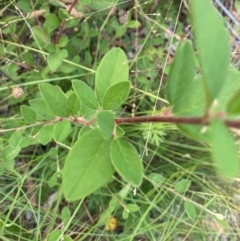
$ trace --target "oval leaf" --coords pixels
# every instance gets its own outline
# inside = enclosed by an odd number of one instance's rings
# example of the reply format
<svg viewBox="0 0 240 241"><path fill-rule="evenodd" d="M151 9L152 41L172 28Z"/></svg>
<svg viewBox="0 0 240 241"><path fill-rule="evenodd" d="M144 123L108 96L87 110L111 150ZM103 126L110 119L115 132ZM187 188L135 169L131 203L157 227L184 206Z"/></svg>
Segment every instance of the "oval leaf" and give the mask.
<svg viewBox="0 0 240 241"><path fill-rule="evenodd" d="M38 138L39 142L43 145L47 145L51 140L52 139L53 125L46 125L42 127L39 132Z"/></svg>
<svg viewBox="0 0 240 241"><path fill-rule="evenodd" d="M74 91L76 95L82 103L92 109L98 109L98 104L95 95L94 91L85 83L79 80L73 80L72 83Z"/></svg>
<svg viewBox="0 0 240 241"><path fill-rule="evenodd" d="M77 114L80 110L80 102L75 93L70 93L72 94L68 97L67 102L67 106L68 112L72 115Z"/></svg>
<svg viewBox="0 0 240 241"><path fill-rule="evenodd" d="M47 105L50 109L56 116L63 117L68 117L69 115L69 113L67 107L67 98L65 94L57 87L47 83L44 83L39 85L40 90L43 97Z"/></svg>
<svg viewBox="0 0 240 241"><path fill-rule="evenodd" d="M44 31L42 27L38 26L33 26L31 29L32 35L38 46L39 48L39 45L43 48L48 44L50 43L50 39L46 33Z"/></svg>
<svg viewBox="0 0 240 241"><path fill-rule="evenodd" d="M105 111L101 111L103 112L99 112L97 116L97 122L100 128L101 134L103 135L104 139L108 139L112 136L114 128L114 115L112 113Z"/></svg>
<svg viewBox="0 0 240 241"><path fill-rule="evenodd" d="M13 148L9 146L6 146L2 151L2 158L4 167L9 171L13 171L14 170L15 160L14 162L15 156L16 158L19 153L21 149L22 148L16 147L18 148Z"/></svg>
<svg viewBox="0 0 240 241"><path fill-rule="evenodd" d="M238 172L239 168L239 162L237 152L236 150L234 141L227 128L223 122L217 119L213 121L211 125L212 129L212 148L211 146L213 158L214 159L219 170L222 175L227 178L232 178L236 176Z"/></svg>
<svg viewBox="0 0 240 241"><path fill-rule="evenodd" d="M114 172L113 166L111 162L110 153L110 147L112 140L104 140L99 130L95 129L88 132L79 138L69 153L67 157L63 171L63 193L67 200L72 201L83 198L92 193L99 188L108 182Z"/></svg>
<svg viewBox="0 0 240 241"><path fill-rule="evenodd" d="M137 28L141 26L141 23L139 21L135 20L132 20L130 21L126 24L127 29L128 28Z"/></svg>
<svg viewBox="0 0 240 241"><path fill-rule="evenodd" d="M190 187L191 183L191 181L187 179L183 179L181 180L175 184L174 188L176 192L177 191L178 193L182 193L184 192Z"/></svg>
<svg viewBox="0 0 240 241"><path fill-rule="evenodd" d="M134 204L128 204L127 203L126 208L129 212L136 212L140 210L140 207L138 205Z"/></svg>
<svg viewBox="0 0 240 241"><path fill-rule="evenodd" d="M27 123L31 124L36 122L37 120L37 115L35 111L30 107L26 105L23 105L20 107L22 116Z"/></svg>
<svg viewBox="0 0 240 241"><path fill-rule="evenodd" d="M62 209L61 213L61 217L62 221L66 224L68 223L71 217L71 213L70 209L66 206Z"/></svg>
<svg viewBox="0 0 240 241"><path fill-rule="evenodd" d="M196 218L196 211L194 206L191 202L185 201L184 206L185 210L187 214L190 219L195 220Z"/></svg>
<svg viewBox="0 0 240 241"><path fill-rule="evenodd" d="M122 49L118 48L114 48L106 54L101 61L96 71L95 86L98 100L102 106L104 95L107 89L112 85L119 82L128 80L129 70L128 61L126 56Z"/></svg>
<svg viewBox="0 0 240 241"><path fill-rule="evenodd" d="M64 121L62 121L54 125L53 132L53 139L57 142L62 142L67 138L71 131L71 125L70 121L66 120Z"/></svg>
<svg viewBox="0 0 240 241"><path fill-rule="evenodd" d="M171 105L173 105L184 95L186 90L194 79L195 71L195 58L193 49L192 45L190 41L186 41L186 42L179 44L179 45L176 52L174 60L171 66L168 78L167 87L167 89L168 99Z"/></svg>
<svg viewBox="0 0 240 241"><path fill-rule="evenodd" d="M161 174L157 173L151 173L148 177L153 183L159 185L157 184L162 184L165 180L165 179Z"/></svg>
<svg viewBox="0 0 240 241"><path fill-rule="evenodd" d="M129 93L130 89L130 82L128 81L123 81L118 83L117 83L108 88L104 96L103 101L103 108L107 110L115 109L116 108L122 104L126 99Z"/></svg>
<svg viewBox="0 0 240 241"><path fill-rule="evenodd" d="M196 44L198 51L199 59L203 76L203 80L208 107L212 101L216 98L224 83L226 79L228 74L228 70L230 62L230 47L229 36L225 27L223 19L214 7L211 1L207 0L191 0L190 3L190 7L192 14L193 24L193 28L196 39Z"/></svg>
<svg viewBox="0 0 240 241"><path fill-rule="evenodd" d="M34 99L29 101L29 103L32 109L34 109L35 112L42 118L46 120L52 120L56 117L55 116L52 112L48 107L43 99L37 98L39 99Z"/></svg>
<svg viewBox="0 0 240 241"><path fill-rule="evenodd" d="M111 146L111 159L114 166L117 172L121 175L123 179L132 184L136 186L138 186L141 184L143 176L143 167L142 162L137 151L136 150L130 143L122 139L118 139L120 138L114 140Z"/></svg>
<svg viewBox="0 0 240 241"><path fill-rule="evenodd" d="M63 59L67 57L68 54L66 50L64 49L60 50L58 50L54 52L49 53L47 60L49 68L52 71L54 71L59 68L62 64Z"/></svg>
<svg viewBox="0 0 240 241"><path fill-rule="evenodd" d="M22 133L20 131L16 131L13 133L12 134L9 139L9 145L13 148L15 148L19 146L22 140Z"/></svg>

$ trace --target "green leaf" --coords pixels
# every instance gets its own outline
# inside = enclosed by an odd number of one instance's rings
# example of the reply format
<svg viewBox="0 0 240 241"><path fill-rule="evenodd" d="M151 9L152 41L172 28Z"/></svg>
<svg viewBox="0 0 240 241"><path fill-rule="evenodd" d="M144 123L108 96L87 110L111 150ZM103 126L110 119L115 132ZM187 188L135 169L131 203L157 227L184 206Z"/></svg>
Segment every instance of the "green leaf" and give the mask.
<svg viewBox="0 0 240 241"><path fill-rule="evenodd" d="M230 48L229 35L224 25L223 18L219 14L213 5L211 1L207 0L191 0L190 3L190 9L192 14L193 24L193 28L196 39L196 45L198 50L198 54L201 67L201 71L203 75L203 80L206 98L207 98L207 105L209 106L213 100L217 97L224 83L227 78L230 61Z"/></svg>
<svg viewBox="0 0 240 241"><path fill-rule="evenodd" d="M16 158L21 150L21 147L13 148L9 146L5 146L7 147L3 148L2 153L2 161L5 168L9 171L13 171L14 170L15 160L14 162L15 156Z"/></svg>
<svg viewBox="0 0 240 241"><path fill-rule="evenodd" d="M97 122L99 126L101 133L104 139L106 139L106 140L111 138L113 134L114 126L114 115L111 113L107 111L102 111L97 114Z"/></svg>
<svg viewBox="0 0 240 241"><path fill-rule="evenodd" d="M48 241L54 241L59 240L59 239L62 235L63 234L61 230L59 229L57 229L53 231L49 236Z"/></svg>
<svg viewBox="0 0 240 241"><path fill-rule="evenodd" d="M72 128L71 129L71 125L70 121L66 120L55 124L53 130L53 139L57 142L62 142L68 137L70 133Z"/></svg>
<svg viewBox="0 0 240 241"><path fill-rule="evenodd" d="M236 1L235 2L235 7L239 15L240 11L240 1L238 0Z"/></svg>
<svg viewBox="0 0 240 241"><path fill-rule="evenodd" d="M229 114L238 115L240 114L240 97L239 99L240 94L240 90L238 90L232 97L229 102L227 106L227 111Z"/></svg>
<svg viewBox="0 0 240 241"><path fill-rule="evenodd" d="M42 27L38 26L33 26L31 29L32 35L36 42L37 43L36 46L40 45L43 48L48 44L50 43L50 39L43 29Z"/></svg>
<svg viewBox="0 0 240 241"><path fill-rule="evenodd" d="M60 47L65 47L69 42L69 40L67 36L65 35L64 35L60 37L58 45Z"/></svg>
<svg viewBox="0 0 240 241"><path fill-rule="evenodd" d="M206 106L205 103L204 92L202 86L202 79L198 78L193 81L186 89L181 99L176 102L173 109L173 114L180 116L189 116L200 117L204 115ZM240 72L235 69L230 69L228 78L225 82L220 92L217 100L219 104L213 109L217 112L223 112L225 113L230 99L234 93L236 93L240 87ZM202 126L186 125L178 125L179 128L186 134L195 139L205 142L210 143L211 141L211 128L208 128L206 132L202 133Z"/></svg>
<svg viewBox="0 0 240 241"><path fill-rule="evenodd" d="M122 215L123 219L127 219L129 215L129 214L128 210L124 209Z"/></svg>
<svg viewBox="0 0 240 241"><path fill-rule="evenodd" d="M167 91L168 99L171 105L173 105L180 99L181 99L189 85L193 82L194 77L195 73L195 60L194 53L192 45L190 41L185 41L184 43L180 43L178 47L172 64L170 70L167 83Z"/></svg>
<svg viewBox="0 0 240 241"><path fill-rule="evenodd" d="M126 207L127 210L131 212L136 212L140 210L140 207L138 205L132 204L127 204Z"/></svg>
<svg viewBox="0 0 240 241"><path fill-rule="evenodd" d="M31 124L36 122L37 120L37 115L35 111L30 107L26 105L21 105L20 109L21 111L22 116L27 123Z"/></svg>
<svg viewBox="0 0 240 241"><path fill-rule="evenodd" d="M80 110L80 104L79 100L74 92L72 93L71 93L67 100L67 106L68 112L72 115L77 114Z"/></svg>
<svg viewBox="0 0 240 241"><path fill-rule="evenodd" d="M93 130L92 129L92 128L88 126L85 126L81 128L78 134L78 139L82 136L89 131Z"/></svg>
<svg viewBox="0 0 240 241"><path fill-rule="evenodd" d="M13 148L15 148L19 146L22 140L22 135L21 131L17 131L13 132L9 139L9 145Z"/></svg>
<svg viewBox="0 0 240 241"><path fill-rule="evenodd" d="M118 125L116 127L116 134L118 138L122 137L125 133L123 129Z"/></svg>
<svg viewBox="0 0 240 241"><path fill-rule="evenodd" d="M51 188L57 185L58 183L59 173L55 173L49 178L48 182L48 186Z"/></svg>
<svg viewBox="0 0 240 241"><path fill-rule="evenodd" d="M143 167L142 162L137 151L136 150L130 143L122 139L118 139L120 138L114 140L111 146L111 159L114 166L116 170L124 180L136 186L138 186L141 184L143 176Z"/></svg>
<svg viewBox="0 0 240 241"><path fill-rule="evenodd" d="M32 109L34 109L35 112L42 118L46 120L52 120L56 117L55 116L53 113L46 104L44 100L39 98L37 99L33 99L29 101L29 103Z"/></svg>
<svg viewBox="0 0 240 241"><path fill-rule="evenodd" d="M46 125L42 127L39 132L38 138L39 142L43 145L47 145L52 139L53 125Z"/></svg>
<svg viewBox="0 0 240 241"><path fill-rule="evenodd" d="M211 146L213 159L214 159L219 170L220 174L226 178L231 178L236 177L237 174L239 170L239 162L238 157L233 138L232 137L224 123L220 120L217 119L212 122L211 126L212 130L212 148Z"/></svg>
<svg viewBox="0 0 240 241"><path fill-rule="evenodd" d="M73 240L70 236L66 235L63 236L63 241L73 241Z"/></svg>
<svg viewBox="0 0 240 241"><path fill-rule="evenodd" d="M116 108L122 104L126 99L129 93L130 89L130 82L128 81L123 81L118 83L117 83L108 88L104 96L103 101L103 108L107 110L115 109Z"/></svg>
<svg viewBox="0 0 240 241"><path fill-rule="evenodd" d="M223 215L218 213L217 212L214 216L214 218L217 222L217 223L221 225L221 227L226 228L230 227L229 226L227 221Z"/></svg>
<svg viewBox="0 0 240 241"><path fill-rule="evenodd" d="M94 91L85 83L79 80L73 80L72 83L74 91L76 95L79 99L81 103L82 103L88 107L92 109L98 109L98 104L95 95Z"/></svg>
<svg viewBox="0 0 240 241"><path fill-rule="evenodd" d="M38 138L35 138L31 136L27 137L23 137L21 142L19 146L19 147L24 148L25 148L31 145L35 145L38 144Z"/></svg>
<svg viewBox="0 0 240 241"><path fill-rule="evenodd" d="M67 200L72 201L77 200L83 198L92 193L99 188L107 183L110 179L114 173L114 169L111 162L110 153L110 147L112 140L104 140L99 130L95 129L88 132L79 138L67 156L64 167L62 176L63 180L62 186L64 195Z"/></svg>
<svg viewBox="0 0 240 241"><path fill-rule="evenodd" d="M195 220L196 218L196 211L194 206L191 202L185 201L184 203L184 207L187 214L190 219Z"/></svg>
<svg viewBox="0 0 240 241"><path fill-rule="evenodd" d="M49 108L56 116L63 117L68 117L69 115L68 109L67 106L67 99L66 95L62 92L60 88L47 83L44 83L39 85L40 90L44 100Z"/></svg>
<svg viewBox="0 0 240 241"><path fill-rule="evenodd" d="M67 57L68 55L68 54L67 50L63 49L59 50L57 50L53 52L49 53L47 60L49 68L51 71L55 71L56 70L62 65L63 59Z"/></svg>
<svg viewBox="0 0 240 241"><path fill-rule="evenodd" d="M135 20L132 20L130 21L126 24L127 28L137 28L141 26L141 23L139 21Z"/></svg>
<svg viewBox="0 0 240 241"><path fill-rule="evenodd" d="M61 212L61 218L65 225L66 224L69 222L69 221L71 217L71 212L69 208L68 207L64 207Z"/></svg>
<svg viewBox="0 0 240 241"><path fill-rule="evenodd" d="M23 0L21 0L16 3L17 7L21 9L24 13L28 13L32 11L32 9L30 4L31 3Z"/></svg>
<svg viewBox="0 0 240 241"><path fill-rule="evenodd" d="M104 56L99 65L96 72L95 85L98 100L102 106L104 95L108 88L114 84L118 83L119 82L128 80L129 70L128 61L126 56L122 49L118 48L114 48L111 50Z"/></svg>
<svg viewBox="0 0 240 241"><path fill-rule="evenodd" d="M43 25L43 27L45 31L48 35L50 34L56 29L60 26L60 22L58 18L55 14L50 13L51 14L47 14L45 17L46 20L45 21Z"/></svg>
<svg viewBox="0 0 240 241"><path fill-rule="evenodd" d="M105 1L99 0L91 0L90 5L89 3L89 8L91 9L98 10L102 10L107 9L111 6L112 2L112 0L103 0Z"/></svg>
<svg viewBox="0 0 240 241"><path fill-rule="evenodd" d="M185 192L190 187L191 183L191 181L187 179L183 179L181 180L175 184L174 188L176 192L181 193Z"/></svg>
<svg viewBox="0 0 240 241"><path fill-rule="evenodd" d="M161 174L157 173L152 173L147 177L155 184L162 184L165 180L165 179Z"/></svg>

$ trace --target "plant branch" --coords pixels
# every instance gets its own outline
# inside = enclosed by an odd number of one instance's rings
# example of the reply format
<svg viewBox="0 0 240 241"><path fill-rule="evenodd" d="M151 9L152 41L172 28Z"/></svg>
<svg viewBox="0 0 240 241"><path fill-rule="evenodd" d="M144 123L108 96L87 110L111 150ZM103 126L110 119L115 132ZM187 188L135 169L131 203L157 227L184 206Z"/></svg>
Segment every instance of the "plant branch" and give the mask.
<svg viewBox="0 0 240 241"><path fill-rule="evenodd" d="M58 34L56 38L55 44L56 46L59 42L60 37L62 34L66 21L66 19L64 19L61 24ZM68 13L71 14L71 12L74 6L77 2L79 0L74 0L71 4L68 10Z"/></svg>
<svg viewBox="0 0 240 241"><path fill-rule="evenodd" d="M211 122L206 121L206 118L202 117L187 117L167 116L142 116L140 117L134 117L120 118L116 118L115 121L116 124L131 123L144 123L148 122L149 123L153 122L164 123L185 124L196 125L207 125ZM239 128L240 128L240 120L226 120L219 117L217 117L223 120L228 127Z"/></svg>

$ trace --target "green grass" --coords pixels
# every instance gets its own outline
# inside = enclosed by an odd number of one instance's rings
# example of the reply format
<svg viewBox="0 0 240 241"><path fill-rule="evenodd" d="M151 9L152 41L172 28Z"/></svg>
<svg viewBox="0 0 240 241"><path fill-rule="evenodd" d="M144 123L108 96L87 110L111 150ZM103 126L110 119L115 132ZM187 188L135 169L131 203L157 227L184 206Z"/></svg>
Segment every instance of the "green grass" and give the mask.
<svg viewBox="0 0 240 241"><path fill-rule="evenodd" d="M14 171L5 170L0 155L0 240L8 241L13 240L30 241L47 240L52 241L61 240L63 233L66 240L86 241L91 240L118 240L122 241L141 240L218 240L225 236L237 241L240 230L239 215L239 178L232 183L227 183L218 176L211 160L208 147L184 136L174 125L164 124L155 124L123 125L127 138L138 150L143 160L145 169L144 181L141 187L136 189L123 182L119 176L114 176L113 181L83 200L69 203L64 198L61 191L61 170L68 152L81 127L76 127L67 141L61 144L52 142L45 146L38 142L39 125L27 126L20 115L20 105L28 104L28 100L39 97L38 85L45 82L59 85L66 92L71 88L70 80L78 78L93 86L93 74L101 58L112 46L120 46L128 53L133 53L133 58L129 57L131 69L130 76L132 84L131 96L119 111L119 116L131 116L132 112L137 115L162 113L168 106L165 90L166 77L174 54L171 47L179 44L179 36L184 34L182 22L177 18L180 1L165 1L154 7L154 1L145 2L141 1L116 1L114 6L130 16L141 23L141 27L129 29L121 36L117 36L118 18L113 7L96 10L84 8L85 18L66 30L70 42L68 46L69 56L57 71L49 71L47 61L48 52L41 45L41 39L30 38L32 27L41 25L44 21L43 15L33 19L27 19L23 1L2 1L0 5L3 15L1 20L2 32L0 43L1 68L10 78L5 76L1 78L0 93L1 116L0 123L0 151L8 145L8 140L13 131L21 128L27 145L15 159ZM61 7L52 4L50 10L44 1L37 1L31 6L31 11L46 9L58 17ZM184 193L175 192L175 184L184 179L191 180L191 187ZM198 215L194 221L189 218L184 207L184 201L192 202ZM11 88L16 85L24 88L25 94L21 99L14 99L11 95ZM104 228L110 217L115 217L118 225L110 232ZM226 217L230 227L222 228L226 223L214 220L214 213L219 213ZM169 33L169 19L177 32L164 41L165 35ZM150 179L149 174L161 174L164 178L163 183ZM140 209L135 212L127 212L127 204L137 205ZM58 28L48 34L52 39L56 39ZM122 217L128 214L127 218Z"/></svg>

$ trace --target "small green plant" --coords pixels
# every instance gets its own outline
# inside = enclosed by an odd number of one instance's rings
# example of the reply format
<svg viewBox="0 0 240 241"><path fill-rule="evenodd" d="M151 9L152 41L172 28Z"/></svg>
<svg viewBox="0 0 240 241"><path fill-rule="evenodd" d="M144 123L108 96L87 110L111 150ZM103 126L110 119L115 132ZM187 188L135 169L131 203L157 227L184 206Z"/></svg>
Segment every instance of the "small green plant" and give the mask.
<svg viewBox="0 0 240 241"><path fill-rule="evenodd" d="M38 85L39 92L33 99L29 99L29 104L21 105L20 110L22 117L15 122L6 123L5 129L1 130L7 143L2 150L3 165L0 166L3 174L3 168L20 176L15 167L15 159L24 148L41 144L45 146L53 141L68 152L63 158L65 163L57 163L57 172L49 181L49 187L53 186L61 180L60 188L66 200L70 202L83 199L115 179L115 174L124 182L125 186L122 190L113 195L108 208L102 213L97 225L103 225L117 208L120 202L123 208L123 218L127 219L131 214L137 212L141 208L136 204L128 203L124 200L132 188L139 187L146 179L156 186L161 184L166 180L161 174L152 172L147 177L137 144L133 145L126 137L122 124L156 123L173 123L185 134L198 141L206 144L210 151L219 173L227 180L236 176L239 170L239 162L234 141L227 127L240 127L240 123L237 119L240 113L239 89L240 90L239 71L230 66L230 51L229 36L222 19L218 14L209 0L189 0L193 27L196 42L194 46L188 39L179 43L174 60L171 64L166 86L167 96L171 109L167 114L152 116L128 117L120 117L122 105L126 102L134 88L129 79L129 61L124 51L120 48L113 48L105 54L95 70L79 64L80 60L74 49L76 39L58 35L55 44L51 43L50 32L62 27L55 14L48 14L42 28L38 26L32 26L32 34L35 39L34 46L47 52L41 52L46 58L47 65L41 71L42 76L58 71L63 74L80 69L78 76L85 70L90 71L89 79L77 77L71 80L71 87L64 91L64 85L60 87L49 83L42 83ZM170 191L175 194L176 199L180 197L183 201L184 210L190 219L194 221L198 218L196 208L199 207L214 216L220 223L224 223L222 215L213 213L197 203L183 196L191 185L191 181L185 177L181 178ZM157 146L164 142L165 131L155 126L157 133L152 134L152 143ZM128 16L127 24L123 28L112 23L118 29L121 36L126 32L127 28L138 27L140 22L133 20ZM98 34L84 22L82 26L81 33L88 33L93 39ZM51 235L51 240L57 240L62 235L60 230L55 230ZM16 86L14 98L22 98L23 91ZM53 147L44 158L51 158L58 155ZM62 216L70 222L70 210L62 210ZM66 23L67 28L73 26L80 21L75 18ZM61 20L70 15L66 10L58 13ZM86 54L88 43L83 43L82 49ZM148 131L143 132L143 137L147 140L149 135ZM92 60L89 55L85 54L88 65ZM94 9L100 9L99 0L97 5L90 6ZM16 73L16 69L7 73ZM73 58L73 62L65 59ZM112 1L106 1L107 6ZM158 53L163 53L161 48Z"/></svg>
<svg viewBox="0 0 240 241"><path fill-rule="evenodd" d="M229 69L230 61L230 51L228 35L221 19L209 1L191 1L190 7L192 14L193 26L196 39L196 54L190 41L185 41L179 44L176 55L170 70L167 88L168 97L174 116L166 116L121 118L117 117L119 107L123 104L128 97L130 90L129 71L128 60L124 52L119 48L114 48L103 57L95 73L95 85L94 89L79 79L72 80L72 90L64 94L59 87L46 83L40 84L39 88L41 95L36 99L29 100L30 106L22 105L21 110L22 116L26 123L31 124L27 127L39 126L36 134L38 141L44 145L50 142L52 138L58 143L63 143L75 127L79 124L85 126L80 131L69 150L62 172L62 190L67 200L72 201L84 198L111 180L112 176L116 172L128 183L136 187L141 185L143 177L143 165L140 157L134 146L124 139L124 131L120 128L120 123L157 122L172 122L178 125L180 129L197 140L208 143L217 166L222 175L228 178L234 177L238 171L238 159L233 140L226 126L234 127L239 126L239 122L229 118L240 113L239 92L234 94L234 90L239 88L239 72L233 69ZM9 170L14 170L14 159L23 147L22 142L22 130L17 130L9 137L9 146L5 147L2 153L5 167ZM49 54L48 61L50 66L54 66L52 70L56 69L61 65L53 63L58 57L52 58ZM195 61L196 56L200 64L200 76L196 74ZM201 18L203 12L207 18Z"/></svg>

